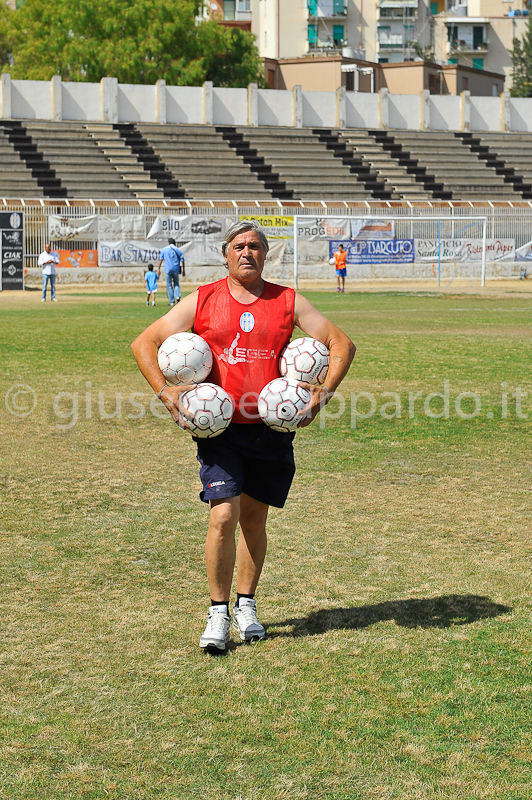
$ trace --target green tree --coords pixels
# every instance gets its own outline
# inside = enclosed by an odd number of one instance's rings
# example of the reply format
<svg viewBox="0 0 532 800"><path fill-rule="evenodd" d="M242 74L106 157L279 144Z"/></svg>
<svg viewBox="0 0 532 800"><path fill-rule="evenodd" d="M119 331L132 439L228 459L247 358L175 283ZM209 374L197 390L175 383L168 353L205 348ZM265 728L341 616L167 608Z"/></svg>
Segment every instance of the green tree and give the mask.
<svg viewBox="0 0 532 800"><path fill-rule="evenodd" d="M14 78L48 80L56 74L67 80L98 82L104 76L114 76L122 83L139 83L150 84L163 77L170 85L197 85L212 79L217 85L243 87L253 80L263 85L263 68L252 34L238 30L222 28L212 21L198 19L202 4L201 0L74 0L27 0L13 16L12 54L13 60L12 74Z"/></svg>
<svg viewBox="0 0 532 800"><path fill-rule="evenodd" d="M4 72L9 71L9 59L12 48L12 29L11 20L13 13L4 0L0 0L0 72Z"/></svg>
<svg viewBox="0 0 532 800"><path fill-rule="evenodd" d="M516 38L513 41L513 48L510 53L512 62L512 82L511 95L515 97L532 97L532 16L528 16L527 28L522 41Z"/></svg>

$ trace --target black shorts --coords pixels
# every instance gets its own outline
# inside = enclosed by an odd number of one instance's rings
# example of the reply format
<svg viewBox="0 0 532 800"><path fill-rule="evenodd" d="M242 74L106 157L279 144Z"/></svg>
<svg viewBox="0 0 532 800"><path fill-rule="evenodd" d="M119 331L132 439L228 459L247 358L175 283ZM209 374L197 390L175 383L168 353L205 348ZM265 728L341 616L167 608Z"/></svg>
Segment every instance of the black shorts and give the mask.
<svg viewBox="0 0 532 800"><path fill-rule="evenodd" d="M200 476L204 488L199 497L206 503L211 500L235 497L244 492L252 498L268 505L280 508L284 506L295 472L295 466L292 441L296 433L275 432L263 422L248 424L231 423L223 433L212 439L199 439L194 437L197 444L197 458L201 466Z"/></svg>

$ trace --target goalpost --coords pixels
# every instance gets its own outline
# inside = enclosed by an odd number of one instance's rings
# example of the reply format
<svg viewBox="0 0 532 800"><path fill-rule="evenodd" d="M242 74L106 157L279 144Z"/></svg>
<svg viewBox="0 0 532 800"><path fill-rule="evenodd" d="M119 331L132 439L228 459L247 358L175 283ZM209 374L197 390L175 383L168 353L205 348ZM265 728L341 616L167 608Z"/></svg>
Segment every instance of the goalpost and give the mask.
<svg viewBox="0 0 532 800"><path fill-rule="evenodd" d="M484 215L467 215L460 216L450 215L440 216L418 215L400 215L377 213L373 213L366 215L353 215L341 212L336 214L325 214L319 217L312 215L294 215L293 242L294 264L294 289L298 289L298 276L299 226L301 221L320 220L336 220L343 219L364 221L368 222L374 221L393 222L395 226L404 223L410 223L410 236L404 238L415 239L428 239L438 241L436 260L438 265L437 270L438 286L441 286L441 274L442 258L441 245L442 239L461 239L462 230L470 228L472 222L481 224L481 236L466 238L476 238L482 241L481 264L481 286L485 287L486 273L486 257L487 227L488 217ZM422 230L414 236L415 223L424 223ZM442 222L446 226L442 232ZM328 242L335 237L327 237ZM430 230L433 226L437 226L435 230Z"/></svg>

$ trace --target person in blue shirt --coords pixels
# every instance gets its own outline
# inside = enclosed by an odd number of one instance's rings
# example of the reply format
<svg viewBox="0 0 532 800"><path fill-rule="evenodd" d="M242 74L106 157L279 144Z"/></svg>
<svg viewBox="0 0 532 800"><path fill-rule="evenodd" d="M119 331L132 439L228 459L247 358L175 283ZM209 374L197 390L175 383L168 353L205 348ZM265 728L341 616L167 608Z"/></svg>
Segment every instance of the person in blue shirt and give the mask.
<svg viewBox="0 0 532 800"><path fill-rule="evenodd" d="M149 305L150 295L151 293L152 297L152 306L156 305L155 299L155 295L158 289L157 282L159 278L158 274L154 272L154 268L153 264L148 264L148 270L145 274L144 278L146 290L147 294L146 305Z"/></svg>
<svg viewBox="0 0 532 800"><path fill-rule="evenodd" d="M169 245L161 250L161 257L158 267L158 273L160 276L161 266L164 263L166 279L166 286L169 305L172 306L180 301L181 297L181 291L179 283L179 277L181 273L185 278L185 267L184 254L177 246L174 239L168 239Z"/></svg>

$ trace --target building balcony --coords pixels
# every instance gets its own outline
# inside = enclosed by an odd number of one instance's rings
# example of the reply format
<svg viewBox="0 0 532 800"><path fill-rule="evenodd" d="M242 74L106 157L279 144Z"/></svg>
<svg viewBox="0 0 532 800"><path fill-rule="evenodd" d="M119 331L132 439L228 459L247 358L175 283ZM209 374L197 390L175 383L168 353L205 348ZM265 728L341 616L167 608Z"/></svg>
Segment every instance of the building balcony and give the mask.
<svg viewBox="0 0 532 800"><path fill-rule="evenodd" d="M487 52L489 48L489 41L486 41L478 43L467 42L463 40L457 41L449 41L447 44L447 53L453 53L457 52L462 53L468 53Z"/></svg>
<svg viewBox="0 0 532 800"><path fill-rule="evenodd" d="M328 19L338 17L336 18L346 17L348 14L348 0L308 0L308 19L315 19L326 18Z"/></svg>

